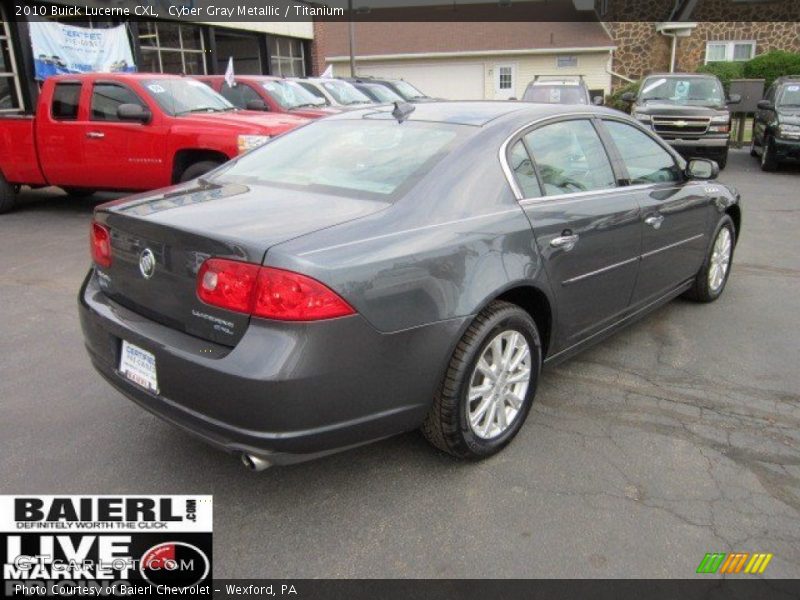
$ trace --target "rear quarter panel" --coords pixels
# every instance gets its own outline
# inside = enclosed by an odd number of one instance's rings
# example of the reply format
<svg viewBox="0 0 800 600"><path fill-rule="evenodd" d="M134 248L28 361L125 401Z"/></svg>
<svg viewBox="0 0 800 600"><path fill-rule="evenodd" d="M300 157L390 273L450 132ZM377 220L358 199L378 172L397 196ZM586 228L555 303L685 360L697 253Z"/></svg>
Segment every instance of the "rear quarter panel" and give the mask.
<svg viewBox="0 0 800 600"><path fill-rule="evenodd" d="M264 264L303 272L324 282L344 297L379 331L392 332L444 320L476 314L499 293L517 285L534 285L549 295L549 286L537 253L532 230L526 216L514 198L497 160L497 149L503 139L479 135L468 141L466 146L447 157L406 196L384 211L275 246L267 252Z"/></svg>

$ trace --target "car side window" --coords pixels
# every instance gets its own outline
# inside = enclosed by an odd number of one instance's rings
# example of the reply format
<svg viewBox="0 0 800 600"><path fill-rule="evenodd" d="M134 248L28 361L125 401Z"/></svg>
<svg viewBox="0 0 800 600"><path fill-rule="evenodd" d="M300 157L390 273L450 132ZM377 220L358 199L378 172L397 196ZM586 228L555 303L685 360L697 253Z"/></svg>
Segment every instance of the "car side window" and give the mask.
<svg viewBox="0 0 800 600"><path fill-rule="evenodd" d="M220 91L221 95L238 108L242 109L246 109L249 102L254 101L263 101L256 91L246 84L240 83L232 87L225 82L222 86Z"/></svg>
<svg viewBox="0 0 800 600"><path fill-rule="evenodd" d="M509 165L520 188L524 198L533 198L541 196L541 191L534 167L529 155L522 141L518 140L511 147L508 154Z"/></svg>
<svg viewBox="0 0 800 600"><path fill-rule="evenodd" d="M603 121L617 149L627 170L632 184L642 184L680 181L682 177L680 170L672 155L646 134L631 125L617 121Z"/></svg>
<svg viewBox="0 0 800 600"><path fill-rule="evenodd" d="M146 106L137 95L128 88L123 85L99 83L94 85L92 92L91 105L91 120L98 121L119 121L117 114L118 107L124 104L135 104L146 108Z"/></svg>
<svg viewBox="0 0 800 600"><path fill-rule="evenodd" d="M771 101L769 102L774 102L775 98L776 85L772 85L768 90L765 95L765 99Z"/></svg>
<svg viewBox="0 0 800 600"><path fill-rule="evenodd" d="M54 120L76 120L78 115L79 100L81 89L81 84L73 82L56 83L54 90L51 107L51 114Z"/></svg>
<svg viewBox="0 0 800 600"><path fill-rule="evenodd" d="M538 169L546 196L613 188L617 184L610 162L599 136L590 121L584 119L559 122L537 128L524 136L525 142L532 154Z"/></svg>

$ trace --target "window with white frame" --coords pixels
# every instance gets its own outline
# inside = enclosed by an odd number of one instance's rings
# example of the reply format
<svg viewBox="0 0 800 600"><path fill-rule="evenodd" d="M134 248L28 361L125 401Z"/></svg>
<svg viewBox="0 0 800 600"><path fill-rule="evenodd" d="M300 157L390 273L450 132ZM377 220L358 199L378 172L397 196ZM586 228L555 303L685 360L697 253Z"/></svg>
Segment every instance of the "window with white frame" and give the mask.
<svg viewBox="0 0 800 600"><path fill-rule="evenodd" d="M756 41L707 41L705 63L714 62L747 61L755 56Z"/></svg>
<svg viewBox="0 0 800 600"><path fill-rule="evenodd" d="M299 39L273 36L269 36L268 41L270 60L270 74L281 76L305 76L306 72L305 67L305 52L303 41Z"/></svg>
<svg viewBox="0 0 800 600"><path fill-rule="evenodd" d="M0 5L0 113L9 112L18 112L24 109L17 67L8 24L4 17L3 7Z"/></svg>
<svg viewBox="0 0 800 600"><path fill-rule="evenodd" d="M556 59L556 64L557 68L569 68L578 66L578 57L574 55L559 55Z"/></svg>
<svg viewBox="0 0 800 600"><path fill-rule="evenodd" d="M510 66L499 66L498 81L498 89L503 90L508 90L512 89L513 81L513 68Z"/></svg>
<svg viewBox="0 0 800 600"><path fill-rule="evenodd" d="M142 64L139 70L145 72L157 72L193 75L206 74L205 48L202 30L201 26L173 23L141 21L139 25L139 39L142 56Z"/></svg>

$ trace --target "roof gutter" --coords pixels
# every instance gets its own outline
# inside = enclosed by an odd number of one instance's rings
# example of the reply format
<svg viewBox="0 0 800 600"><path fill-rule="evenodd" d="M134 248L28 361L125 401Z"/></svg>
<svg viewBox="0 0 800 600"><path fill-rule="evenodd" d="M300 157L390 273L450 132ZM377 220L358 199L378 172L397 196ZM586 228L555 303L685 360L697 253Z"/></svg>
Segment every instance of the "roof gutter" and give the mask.
<svg viewBox="0 0 800 600"><path fill-rule="evenodd" d="M358 61L402 60L448 58L497 56L520 55L540 55L569 53L573 54L586 53L609 52L615 50L617 46L598 46L592 47L536 48L526 49L474 51L440 52L383 54L379 55L357 55ZM348 55L326 56L324 61L331 62L343 62L351 60Z"/></svg>

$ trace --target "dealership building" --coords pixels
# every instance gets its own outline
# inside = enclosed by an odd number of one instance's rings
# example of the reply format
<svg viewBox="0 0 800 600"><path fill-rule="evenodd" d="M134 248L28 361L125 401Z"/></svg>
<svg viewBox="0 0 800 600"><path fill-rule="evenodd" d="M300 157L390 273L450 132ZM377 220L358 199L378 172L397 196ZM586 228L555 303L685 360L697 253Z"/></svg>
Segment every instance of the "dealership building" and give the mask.
<svg viewBox="0 0 800 600"><path fill-rule="evenodd" d="M313 24L311 20L288 22L251 22L197 23L159 18L143 20L85 17L57 17L52 20L89 28L104 28L125 25L137 70L143 72L202 74L224 73L229 58L233 58L235 72L239 74L269 74L285 76L302 76L310 73L311 61L310 43L313 37ZM14 8L3 1L0 5L0 113L31 112L38 96L38 83L34 78L34 60L30 42L29 21L41 17L9 15ZM27 2L28 7L85 6L87 2ZM168 14L165 8L157 12L161 16ZM165 7L172 3L164 0Z"/></svg>

